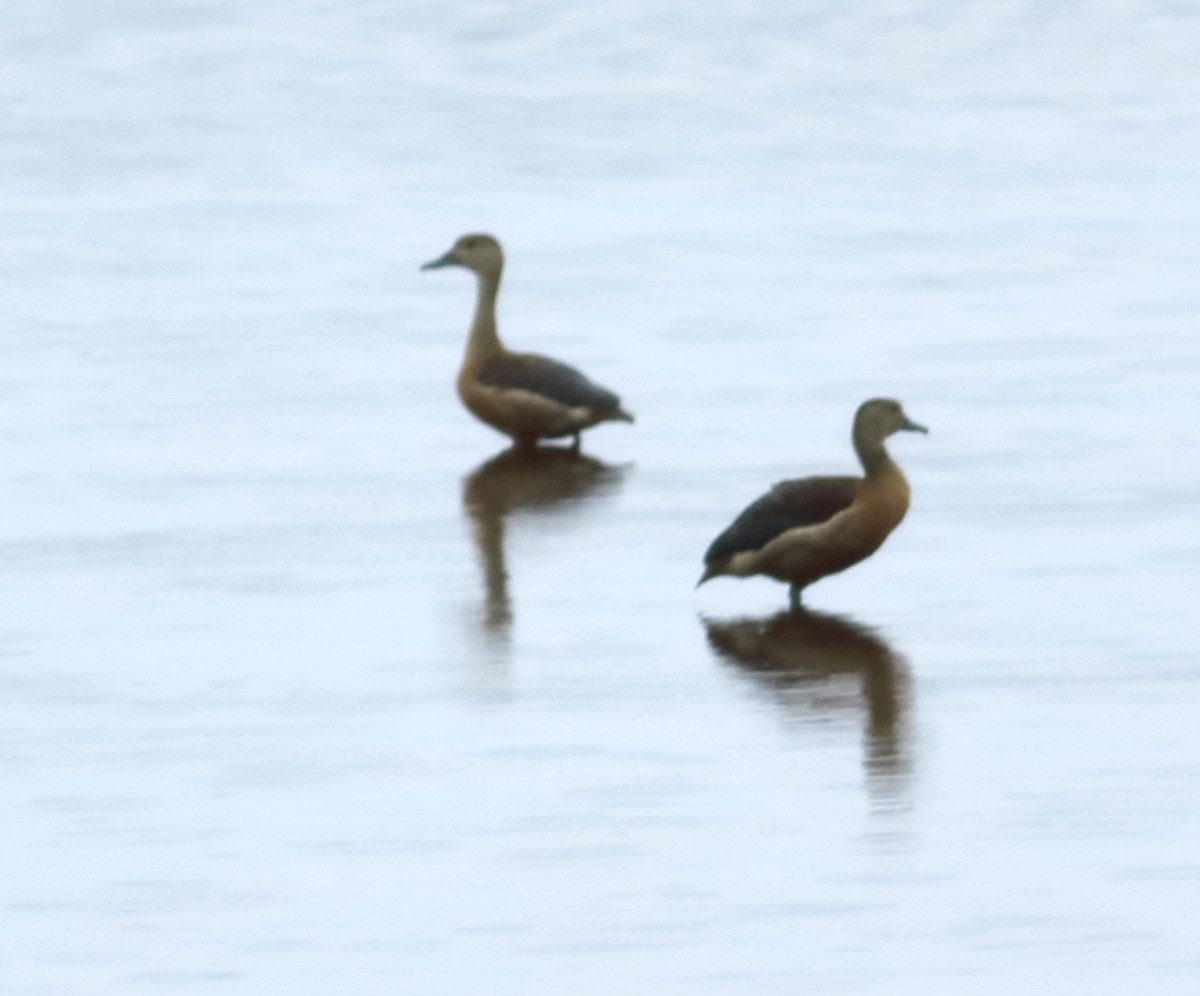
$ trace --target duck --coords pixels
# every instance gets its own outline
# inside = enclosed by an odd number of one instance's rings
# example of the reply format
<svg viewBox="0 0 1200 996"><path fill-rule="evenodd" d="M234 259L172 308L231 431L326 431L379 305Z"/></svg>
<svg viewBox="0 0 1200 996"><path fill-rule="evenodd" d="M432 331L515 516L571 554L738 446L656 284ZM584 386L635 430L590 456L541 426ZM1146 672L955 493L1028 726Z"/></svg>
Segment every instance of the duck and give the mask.
<svg viewBox="0 0 1200 996"><path fill-rule="evenodd" d="M604 422L634 422L634 416L623 407L617 394L593 382L578 370L555 359L536 354L511 352L504 346L497 331L496 304L505 258L499 240L489 234L477 233L461 236L445 254L422 265L422 271L457 266L471 270L477 277L477 302L456 386L464 406L481 421L511 438L515 448L532 448L545 439L573 438L572 449L579 451L581 432Z"/></svg>
<svg viewBox="0 0 1200 996"><path fill-rule="evenodd" d="M788 583L791 608L800 608L803 590L820 579L845 570L873 555L907 514L911 494L907 480L886 449L885 440L898 431L929 433L927 428L910 420L899 401L889 398L872 398L859 405L853 421L852 442L865 476L817 476L779 482L740 513L729 526L714 539L704 555L704 571L696 586L720 576L744 577L765 576Z"/></svg>

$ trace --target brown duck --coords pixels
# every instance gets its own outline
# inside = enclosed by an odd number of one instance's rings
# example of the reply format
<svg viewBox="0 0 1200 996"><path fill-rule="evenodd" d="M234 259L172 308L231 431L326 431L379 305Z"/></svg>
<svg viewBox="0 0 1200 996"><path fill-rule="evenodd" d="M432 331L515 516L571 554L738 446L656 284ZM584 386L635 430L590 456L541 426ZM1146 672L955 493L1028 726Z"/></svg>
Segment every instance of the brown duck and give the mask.
<svg viewBox="0 0 1200 996"><path fill-rule="evenodd" d="M891 399L870 399L858 407L853 426L853 444L866 476L814 477L780 482L744 510L711 544L704 557L705 568L700 584L714 577L764 575L788 583L791 604L798 607L803 589L821 578L844 570L873 554L903 519L909 506L909 484L883 445L886 438L897 431L929 431L909 419L898 402Z"/></svg>
<svg viewBox="0 0 1200 996"><path fill-rule="evenodd" d="M539 440L572 437L575 449L579 447L581 431L606 421L633 422L633 416L622 408L618 395L596 384L571 366L541 355L511 352L500 342L496 321L496 301L505 260L498 240L487 234L463 235L447 253L423 265L423 270L462 265L476 274L478 297L463 360L457 379L457 391L466 408L482 421L512 438L514 445L521 447L535 446Z"/></svg>

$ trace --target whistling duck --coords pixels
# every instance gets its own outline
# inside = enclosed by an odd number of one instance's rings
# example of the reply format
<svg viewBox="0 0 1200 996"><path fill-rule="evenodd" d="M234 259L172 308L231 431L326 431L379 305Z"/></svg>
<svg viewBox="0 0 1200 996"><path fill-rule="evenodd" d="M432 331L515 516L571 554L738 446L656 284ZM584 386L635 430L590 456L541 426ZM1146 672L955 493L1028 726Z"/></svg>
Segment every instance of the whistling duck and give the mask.
<svg viewBox="0 0 1200 996"><path fill-rule="evenodd" d="M884 440L896 431L928 432L926 428L911 421L896 400L871 398L856 411L852 435L854 448L865 471L865 477L814 477L780 482L744 510L711 544L704 557L705 569L699 585L714 577L763 575L789 583L790 604L798 608L803 589L820 578L842 571L873 554L904 518L911 497L906 479L886 451Z"/></svg>
<svg viewBox="0 0 1200 996"><path fill-rule="evenodd" d="M535 354L510 352L501 342L497 331L495 307L504 261L500 244L489 234L470 234L461 237L447 253L423 265L422 270L462 265L477 275L478 297L463 360L457 379L457 391L466 408L482 421L512 438L514 445L528 448L542 439L573 437L573 448L579 448L581 431L605 421L633 422L633 416L622 408L618 395L594 383L577 370L561 362Z"/></svg>

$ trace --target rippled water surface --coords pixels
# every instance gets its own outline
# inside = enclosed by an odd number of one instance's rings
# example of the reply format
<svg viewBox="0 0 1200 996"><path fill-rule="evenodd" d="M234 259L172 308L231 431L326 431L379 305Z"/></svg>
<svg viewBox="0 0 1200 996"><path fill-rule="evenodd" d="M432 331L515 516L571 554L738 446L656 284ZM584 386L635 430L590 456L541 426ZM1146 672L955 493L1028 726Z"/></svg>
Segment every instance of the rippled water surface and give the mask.
<svg viewBox="0 0 1200 996"><path fill-rule="evenodd" d="M1200 14L1169 2L634 3L64 2L13 8L0 31L0 279L6 315L0 341L0 850L0 990L7 994L178 993L1194 993L1200 977L1200 746L1198 742L1200 319ZM932 434L892 440L915 494L909 518L873 561L811 589L809 615L788 615L784 589L768 580L695 582L706 543L773 479L853 470L848 423L860 400L894 394ZM512 346L560 355L620 391L639 422L595 429L580 457L517 458L460 408L452 389L474 291L464 271L417 272L465 230L495 231L509 254L500 325Z"/></svg>

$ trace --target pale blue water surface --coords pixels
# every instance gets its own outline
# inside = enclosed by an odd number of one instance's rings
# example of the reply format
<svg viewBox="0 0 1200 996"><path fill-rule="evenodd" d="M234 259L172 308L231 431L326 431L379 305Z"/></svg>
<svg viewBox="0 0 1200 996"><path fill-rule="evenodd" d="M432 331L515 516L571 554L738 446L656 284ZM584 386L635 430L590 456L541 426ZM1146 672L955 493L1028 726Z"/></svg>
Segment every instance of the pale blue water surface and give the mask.
<svg viewBox="0 0 1200 996"><path fill-rule="evenodd" d="M0 498L0 992L31 996L156 992L422 994L1193 993L1200 982L1199 465L1200 406L1200 14L1168 2L445 3L65 0L13 6L0 23ZM854 406L877 393L896 395L933 433L893 441L915 493L910 517L873 562L810 590L811 620L783 618L784 590L771 582L719 580L693 592L703 548L743 505L779 477L853 469L847 434ZM416 269L470 229L495 231L509 252L500 326L512 345L562 356L621 392L639 423L598 428L585 441L592 461L517 469L495 458L504 441L464 413L451 390L473 298L468 273Z"/></svg>

